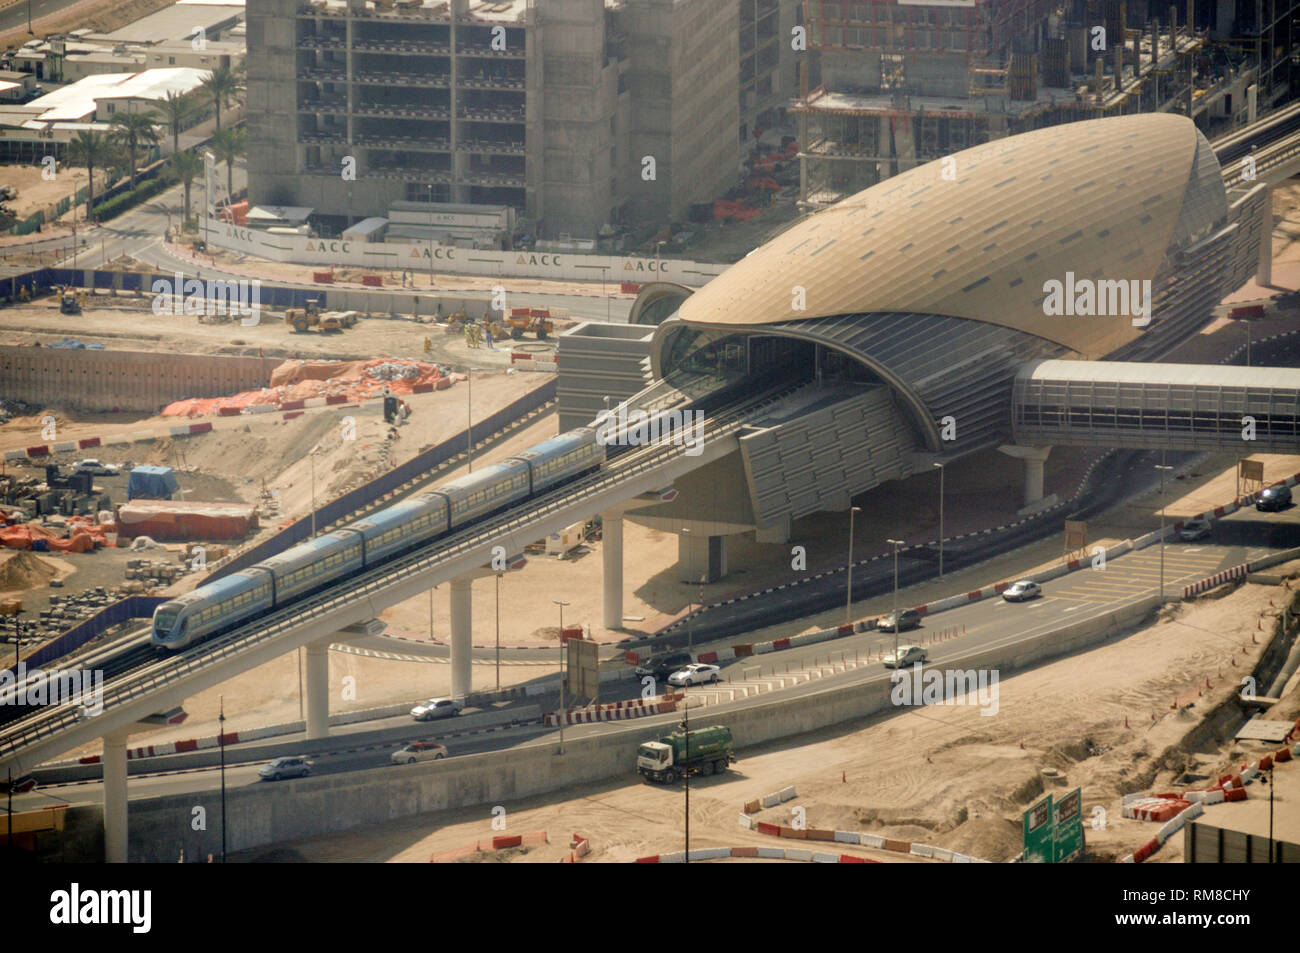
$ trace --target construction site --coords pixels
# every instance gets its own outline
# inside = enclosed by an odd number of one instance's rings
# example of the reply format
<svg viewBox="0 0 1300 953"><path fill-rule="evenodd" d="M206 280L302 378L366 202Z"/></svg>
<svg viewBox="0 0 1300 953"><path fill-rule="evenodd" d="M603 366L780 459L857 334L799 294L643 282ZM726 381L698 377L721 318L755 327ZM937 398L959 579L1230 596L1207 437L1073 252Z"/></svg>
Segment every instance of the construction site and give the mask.
<svg viewBox="0 0 1300 953"><path fill-rule="evenodd" d="M1269 0L1258 9L1244 4L1236 21L1221 14L1212 31L1206 9L1197 16L1194 0L1172 5L1136 0L1077 0L1064 6L1039 0L941 5L895 3L891 0L850 0L842 3L806 3L809 47L820 54L789 111L798 121L801 201L815 207L834 203L907 169L977 144L1055 124L1141 112L1174 112L1190 116L1210 138L1273 107L1294 85L1293 39L1299 11L1291 0ZM1236 28L1254 39L1233 39Z"/></svg>

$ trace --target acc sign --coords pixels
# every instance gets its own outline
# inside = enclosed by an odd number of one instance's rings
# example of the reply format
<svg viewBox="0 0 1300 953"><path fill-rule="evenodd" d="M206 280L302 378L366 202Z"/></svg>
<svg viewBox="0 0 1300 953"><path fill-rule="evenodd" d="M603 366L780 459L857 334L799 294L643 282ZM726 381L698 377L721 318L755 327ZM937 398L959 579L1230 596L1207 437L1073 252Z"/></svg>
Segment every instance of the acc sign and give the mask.
<svg viewBox="0 0 1300 953"><path fill-rule="evenodd" d="M560 256L553 254L544 254L540 255L534 254L520 254L516 260L516 264L527 265L553 267L558 267L561 265Z"/></svg>
<svg viewBox="0 0 1300 953"><path fill-rule="evenodd" d="M308 241L305 250L309 252L324 252L350 254L350 242L330 241L319 240L314 245L312 241Z"/></svg>

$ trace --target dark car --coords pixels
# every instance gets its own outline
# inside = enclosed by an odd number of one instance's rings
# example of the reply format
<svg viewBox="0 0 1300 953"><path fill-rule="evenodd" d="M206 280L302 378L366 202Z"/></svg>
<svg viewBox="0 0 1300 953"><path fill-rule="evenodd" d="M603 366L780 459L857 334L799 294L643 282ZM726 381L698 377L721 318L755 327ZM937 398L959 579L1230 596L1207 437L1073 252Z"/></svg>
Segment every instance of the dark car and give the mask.
<svg viewBox="0 0 1300 953"><path fill-rule="evenodd" d="M921 623L921 614L914 609L905 609L898 612L897 624L892 613L880 619L877 624L878 631L903 631L919 627Z"/></svg>
<svg viewBox="0 0 1300 953"><path fill-rule="evenodd" d="M1274 511L1283 509L1290 505L1292 501L1291 489L1284 485L1277 485L1266 488L1262 491L1256 504L1256 510L1261 511Z"/></svg>
<svg viewBox="0 0 1300 953"><path fill-rule="evenodd" d="M670 675L685 668L693 662L689 652L682 651L654 656L636 667L635 671L638 676L645 677L652 677L658 682L666 681Z"/></svg>

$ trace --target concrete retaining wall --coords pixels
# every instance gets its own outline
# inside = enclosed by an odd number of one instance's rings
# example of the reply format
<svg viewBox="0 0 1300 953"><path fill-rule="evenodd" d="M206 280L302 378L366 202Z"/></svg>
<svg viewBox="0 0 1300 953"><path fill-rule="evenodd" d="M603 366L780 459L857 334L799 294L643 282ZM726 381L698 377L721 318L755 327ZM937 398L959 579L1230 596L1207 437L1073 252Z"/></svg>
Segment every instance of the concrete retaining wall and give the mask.
<svg viewBox="0 0 1300 953"><path fill-rule="evenodd" d="M90 411L120 410L154 413L167 403L187 397L215 397L267 386L272 370L283 361L272 358L171 354L5 346L0 348L0 375L6 398L41 405L55 405Z"/></svg>
<svg viewBox="0 0 1300 953"><path fill-rule="evenodd" d="M344 830L428 812L482 805L485 825L492 805L505 805L582 783L632 777L635 746L662 734L676 715L605 734L567 740L565 757L557 756L555 739L505 751L458 757L441 763L412 766L401 771L382 769L228 789L228 846L232 851ZM882 678L865 685L858 683L831 688L813 695L776 700L769 698L708 716L731 727L738 749L874 715L890 709L890 682ZM206 792L131 801L128 853L131 861L175 861L182 846L188 858L220 851L220 793ZM1154 595L1128 607L1017 643L975 651L938 668L996 668L1001 676L1107 641L1152 613L1160 600ZM68 843L91 849L103 839L93 831L80 829L68 833ZM191 820L196 806L206 808L208 830L192 831ZM75 814L77 826L102 823L98 808ZM94 855L59 859L97 860Z"/></svg>

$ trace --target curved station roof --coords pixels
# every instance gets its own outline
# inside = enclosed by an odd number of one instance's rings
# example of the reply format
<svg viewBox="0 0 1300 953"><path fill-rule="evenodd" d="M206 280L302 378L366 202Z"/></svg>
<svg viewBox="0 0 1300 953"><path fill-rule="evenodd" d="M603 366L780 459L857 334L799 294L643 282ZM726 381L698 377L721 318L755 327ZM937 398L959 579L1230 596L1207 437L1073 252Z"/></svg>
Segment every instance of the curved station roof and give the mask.
<svg viewBox="0 0 1300 953"><path fill-rule="evenodd" d="M1163 114L1139 114L1055 126L984 144L909 170L798 222L686 299L676 313L680 321L697 328L749 328L849 315L926 313L1007 327L1049 341L1087 358L1102 357L1142 334L1129 316L1046 316L1044 282L1068 278L1113 281L1154 279L1172 252L1205 237L1225 221L1227 207L1220 169L1207 141L1187 118ZM796 309L801 288L804 308Z"/></svg>

